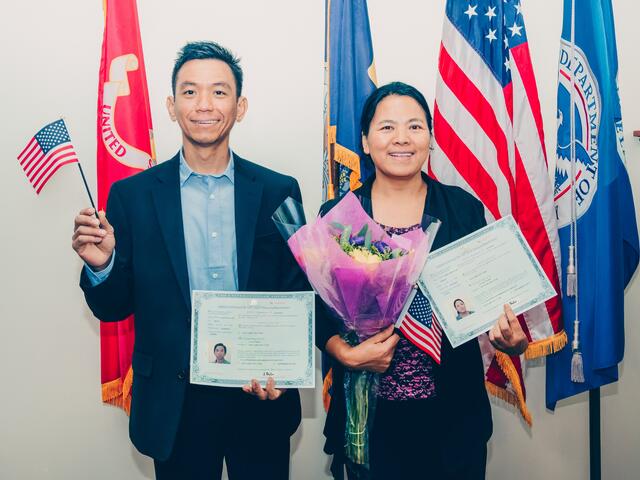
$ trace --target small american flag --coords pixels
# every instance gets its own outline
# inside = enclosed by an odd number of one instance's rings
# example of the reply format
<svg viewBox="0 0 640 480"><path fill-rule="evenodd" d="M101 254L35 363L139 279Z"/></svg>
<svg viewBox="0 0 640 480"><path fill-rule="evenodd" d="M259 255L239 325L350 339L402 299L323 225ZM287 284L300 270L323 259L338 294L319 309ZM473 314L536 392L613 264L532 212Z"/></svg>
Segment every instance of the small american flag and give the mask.
<svg viewBox="0 0 640 480"><path fill-rule="evenodd" d="M440 364L441 356L442 330L435 316L432 311L429 301L418 288L402 321L398 328L410 342L432 357L434 361Z"/></svg>
<svg viewBox="0 0 640 480"><path fill-rule="evenodd" d="M63 166L72 163L79 163L68 133L64 120L60 119L45 126L34 135L17 158L27 177L38 194L51 177Z"/></svg>

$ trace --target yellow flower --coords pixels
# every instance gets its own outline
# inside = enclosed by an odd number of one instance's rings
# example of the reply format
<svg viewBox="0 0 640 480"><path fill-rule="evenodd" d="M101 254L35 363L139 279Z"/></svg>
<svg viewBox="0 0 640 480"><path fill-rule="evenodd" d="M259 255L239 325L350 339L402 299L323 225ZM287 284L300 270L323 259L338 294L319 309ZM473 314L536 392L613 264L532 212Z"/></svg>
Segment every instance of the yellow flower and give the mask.
<svg viewBox="0 0 640 480"><path fill-rule="evenodd" d="M378 256L369 252L357 248L352 250L349 254L353 259L360 263L369 264L376 264L381 262L381 258Z"/></svg>

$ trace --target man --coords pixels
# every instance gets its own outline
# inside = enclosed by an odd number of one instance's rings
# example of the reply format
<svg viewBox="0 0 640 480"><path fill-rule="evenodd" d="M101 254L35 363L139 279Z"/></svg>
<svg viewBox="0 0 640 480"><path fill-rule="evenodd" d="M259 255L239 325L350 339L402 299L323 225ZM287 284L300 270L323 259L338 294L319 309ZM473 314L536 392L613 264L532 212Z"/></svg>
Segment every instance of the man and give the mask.
<svg viewBox="0 0 640 480"><path fill-rule="evenodd" d="M225 357L227 353L227 349L225 345L221 343L219 343L214 346L214 359L215 357L214 363L223 364L228 364L230 363Z"/></svg>
<svg viewBox="0 0 640 480"><path fill-rule="evenodd" d="M237 60L229 51L213 42L188 43L179 53L172 75L173 95L167 99L168 114L182 129L183 149L170 160L111 186L106 213L100 212L98 222L92 209L83 209L76 218L72 246L85 263L80 282L90 309L102 321L118 321L134 313L136 336L132 362L134 374L129 437L140 452L154 458L157 479L220 478L224 458L231 479L265 478L288 479L289 459L289 439L299 425L301 415L298 391L276 390L271 379L264 390L255 380L241 390L189 384L190 290L294 291L308 289L303 275L270 217L287 196L302 200L296 180L244 160L229 150L229 135L236 121L241 121L247 110L247 99L242 96L242 71Z"/></svg>

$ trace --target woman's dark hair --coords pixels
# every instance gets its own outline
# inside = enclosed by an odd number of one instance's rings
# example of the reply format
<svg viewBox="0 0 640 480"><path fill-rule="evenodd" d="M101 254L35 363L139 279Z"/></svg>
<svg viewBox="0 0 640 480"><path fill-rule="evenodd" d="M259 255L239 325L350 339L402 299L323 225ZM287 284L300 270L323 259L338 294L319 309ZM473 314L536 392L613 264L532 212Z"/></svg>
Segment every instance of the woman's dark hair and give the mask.
<svg viewBox="0 0 640 480"><path fill-rule="evenodd" d="M458 302L462 302L466 306L465 302L461 299L455 299L453 303L454 308L456 308L456 303Z"/></svg>
<svg viewBox="0 0 640 480"><path fill-rule="evenodd" d="M368 135L371 123L378 105L383 99L390 95L407 96L413 98L421 106L425 113L428 129L431 134L432 128L432 116L428 105L423 95L414 87L401 82L393 82L378 88L369 95L364 105L361 118L361 131L364 136Z"/></svg>
<svg viewBox="0 0 640 480"><path fill-rule="evenodd" d="M176 89L176 80L179 71L185 63L191 60L206 60L208 59L219 60L227 64L231 70L235 80L236 85L237 97L241 97L243 82L243 73L239 63L239 59L231 51L220 45L211 41L202 41L198 42L189 42L179 51L174 66L172 74L172 90L175 97Z"/></svg>
<svg viewBox="0 0 640 480"><path fill-rule="evenodd" d="M225 345L222 343L218 343L214 346L213 350L215 351L219 346L223 347L225 354L227 353L227 349Z"/></svg>

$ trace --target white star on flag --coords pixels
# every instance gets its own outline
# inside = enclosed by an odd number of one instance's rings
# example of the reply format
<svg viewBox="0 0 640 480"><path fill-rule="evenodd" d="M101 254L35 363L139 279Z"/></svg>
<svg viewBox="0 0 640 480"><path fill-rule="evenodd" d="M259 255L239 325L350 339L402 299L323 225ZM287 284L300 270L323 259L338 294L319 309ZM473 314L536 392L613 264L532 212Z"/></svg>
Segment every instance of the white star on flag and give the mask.
<svg viewBox="0 0 640 480"><path fill-rule="evenodd" d="M473 6L472 7L470 3L468 7L468 9L463 13L467 15L468 15L469 19L470 19L474 16L475 16L479 15L476 13L477 5Z"/></svg>
<svg viewBox="0 0 640 480"><path fill-rule="evenodd" d="M489 32L485 37L487 40L488 38L490 45L492 41L497 39L496 35L495 34L497 30L495 29L489 29Z"/></svg>
<svg viewBox="0 0 640 480"><path fill-rule="evenodd" d="M522 10L521 3L519 3L514 6L516 10L518 15L522 15Z"/></svg>
<svg viewBox="0 0 640 480"><path fill-rule="evenodd" d="M510 69L510 60L508 59L506 59L504 63L505 68L508 72Z"/></svg>
<svg viewBox="0 0 640 480"><path fill-rule="evenodd" d="M509 44L507 36L505 34L504 38L504 42L505 48L508 48Z"/></svg>
<svg viewBox="0 0 640 480"><path fill-rule="evenodd" d="M487 7L487 11L485 14L489 19L490 20L494 17L498 15L495 13L496 7Z"/></svg>
<svg viewBox="0 0 640 480"><path fill-rule="evenodd" d="M516 22L514 20L514 23L512 27L508 27L508 28L512 33L512 37L516 35L520 36L521 34L522 26L518 26Z"/></svg>

